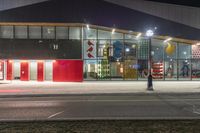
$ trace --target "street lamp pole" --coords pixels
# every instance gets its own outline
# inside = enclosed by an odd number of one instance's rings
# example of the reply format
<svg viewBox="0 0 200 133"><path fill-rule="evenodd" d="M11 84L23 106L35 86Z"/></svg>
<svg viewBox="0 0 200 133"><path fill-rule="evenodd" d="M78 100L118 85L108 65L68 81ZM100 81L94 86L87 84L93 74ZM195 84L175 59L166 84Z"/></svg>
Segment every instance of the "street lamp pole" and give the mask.
<svg viewBox="0 0 200 133"><path fill-rule="evenodd" d="M149 41L149 55L148 62L149 68L148 73L149 71L148 80L147 90L153 91L153 82L152 84L153 79L151 71L152 65L152 49L151 42L151 38L154 34L155 33L151 30L147 30L146 35L148 37Z"/></svg>

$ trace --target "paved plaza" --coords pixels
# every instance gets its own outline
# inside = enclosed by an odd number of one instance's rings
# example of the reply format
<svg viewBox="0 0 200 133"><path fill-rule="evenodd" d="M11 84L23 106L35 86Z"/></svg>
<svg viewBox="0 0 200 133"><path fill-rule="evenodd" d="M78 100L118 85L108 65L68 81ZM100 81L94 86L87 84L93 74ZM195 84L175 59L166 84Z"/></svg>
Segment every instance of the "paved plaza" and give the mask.
<svg viewBox="0 0 200 133"><path fill-rule="evenodd" d="M1 96L6 95L35 95L42 94L40 95L51 94L100 94L121 93L196 93L200 92L200 81L154 81L153 83L154 87L154 91L147 91L147 82L145 81L95 81L73 82L40 82L32 81L28 82L18 81L1 81L0 84L0 94Z"/></svg>

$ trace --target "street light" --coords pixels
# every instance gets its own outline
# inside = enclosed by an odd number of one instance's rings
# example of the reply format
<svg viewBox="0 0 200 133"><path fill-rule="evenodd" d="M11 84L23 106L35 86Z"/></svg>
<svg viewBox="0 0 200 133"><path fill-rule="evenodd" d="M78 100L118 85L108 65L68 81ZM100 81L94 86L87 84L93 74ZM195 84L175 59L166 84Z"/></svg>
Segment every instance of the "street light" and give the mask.
<svg viewBox="0 0 200 133"><path fill-rule="evenodd" d="M152 65L152 57L151 53L152 55L151 51L152 52L151 48L152 50L151 42L151 38L154 34L154 31L150 29L146 31L146 36L148 37L149 41L149 61L148 62L149 66L149 70L147 71L149 71L148 82L147 90L151 90L152 92L153 88L152 77L151 71Z"/></svg>

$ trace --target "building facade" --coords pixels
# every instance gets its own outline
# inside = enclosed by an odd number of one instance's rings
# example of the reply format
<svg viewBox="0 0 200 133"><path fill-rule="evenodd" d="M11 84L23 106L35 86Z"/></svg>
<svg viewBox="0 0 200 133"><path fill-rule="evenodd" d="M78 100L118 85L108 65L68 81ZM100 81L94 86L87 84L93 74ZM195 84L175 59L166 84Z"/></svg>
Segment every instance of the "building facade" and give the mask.
<svg viewBox="0 0 200 133"><path fill-rule="evenodd" d="M112 27L104 27L92 25L88 25L79 23L1 23L0 26L0 80L7 80L38 81L71 82L80 82L86 80L102 80L106 81L115 80L133 81L146 80L151 66L151 70L154 80L200 80L200 45L193 45L195 41L177 38L174 38L168 42L164 42L167 37L155 36L151 38L146 37L145 34L137 35L140 34L132 31L115 29L114 31ZM149 56L151 56L151 61L149 60Z"/></svg>

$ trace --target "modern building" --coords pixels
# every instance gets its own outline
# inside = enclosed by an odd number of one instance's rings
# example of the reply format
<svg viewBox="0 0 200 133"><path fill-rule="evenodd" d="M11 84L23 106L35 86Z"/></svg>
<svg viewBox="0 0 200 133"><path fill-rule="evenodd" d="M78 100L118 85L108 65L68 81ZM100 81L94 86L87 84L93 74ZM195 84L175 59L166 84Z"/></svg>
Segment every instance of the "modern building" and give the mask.
<svg viewBox="0 0 200 133"><path fill-rule="evenodd" d="M74 0L69 3L63 0L58 1L54 0L44 1L24 6L11 9L0 11L0 78L2 80L18 80L27 81L34 80L39 81L74 82L88 80L118 80L131 81L146 80L150 69L155 80L200 80L200 52L199 35L200 31L198 28L189 26L154 16L102 0L98 1L89 0L82 2L78 0ZM150 34L156 34L151 36L145 34L148 29L152 29ZM151 20L148 27L145 27L146 20Z"/></svg>

